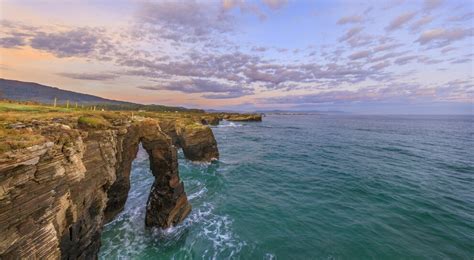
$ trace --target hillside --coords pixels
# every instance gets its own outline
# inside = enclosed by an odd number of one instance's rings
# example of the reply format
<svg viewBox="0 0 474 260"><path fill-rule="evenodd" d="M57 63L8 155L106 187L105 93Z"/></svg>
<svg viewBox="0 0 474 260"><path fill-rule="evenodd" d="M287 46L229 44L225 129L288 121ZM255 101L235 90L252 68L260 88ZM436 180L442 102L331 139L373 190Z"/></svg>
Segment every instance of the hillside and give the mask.
<svg viewBox="0 0 474 260"><path fill-rule="evenodd" d="M4 79L0 78L0 99L5 99L19 101L32 101L44 104L52 104L56 97L58 104L64 104L68 101L72 104L77 103L82 106L100 105L102 107L113 110L137 110L160 111L177 111L202 112L202 110L194 109L189 109L182 107L173 107L158 105L146 105L129 102L106 99L97 96L69 91L49 86L42 85L37 83Z"/></svg>

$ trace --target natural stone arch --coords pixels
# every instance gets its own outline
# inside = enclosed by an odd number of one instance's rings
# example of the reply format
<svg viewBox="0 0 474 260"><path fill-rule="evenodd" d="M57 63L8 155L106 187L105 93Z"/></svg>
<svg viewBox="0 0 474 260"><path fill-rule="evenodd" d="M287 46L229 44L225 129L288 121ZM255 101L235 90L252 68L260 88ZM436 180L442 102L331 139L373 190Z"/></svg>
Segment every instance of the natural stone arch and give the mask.
<svg viewBox="0 0 474 260"><path fill-rule="evenodd" d="M133 120L112 120L107 124L91 127L84 125L77 125L72 122L68 125L52 124L41 129L41 135L47 137L47 141L42 144L0 155L0 216L0 259L96 259L100 246L100 238L103 225L114 218L122 209L127 199L130 186L130 173L132 162L136 156L141 142L150 156L150 166L155 179L147 205L147 216L146 225L166 228L177 224L189 214L191 207L187 200L183 185L179 178L176 154L176 147L182 147L185 155L188 159L198 161L210 161L219 157L216 141L209 127L197 124L191 120L178 120L146 119L141 121Z"/></svg>
<svg viewBox="0 0 474 260"><path fill-rule="evenodd" d="M108 198L109 198L105 212L106 221L112 220L124 207L130 187L130 175L132 162L136 157L140 142L148 154L150 162L150 169L155 179L150 192L146 207L146 214L145 225L165 228L170 227L179 223L188 215L191 210L191 206L188 202L186 194L184 190L184 185L181 181L179 176L176 149L172 144L171 138L162 132L158 123L154 120L145 120L132 125L124 134L125 136L120 154L118 156L122 158L121 162L117 170L117 179L108 190Z"/></svg>

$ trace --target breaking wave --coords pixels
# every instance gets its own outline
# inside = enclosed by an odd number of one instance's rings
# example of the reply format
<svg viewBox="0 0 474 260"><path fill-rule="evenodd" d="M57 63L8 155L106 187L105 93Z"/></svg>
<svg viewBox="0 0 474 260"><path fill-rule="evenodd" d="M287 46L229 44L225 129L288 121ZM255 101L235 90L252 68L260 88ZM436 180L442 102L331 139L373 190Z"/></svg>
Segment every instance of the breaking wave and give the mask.
<svg viewBox="0 0 474 260"><path fill-rule="evenodd" d="M230 127L234 128L237 127L241 127L244 125L236 123L224 120L220 123L220 124L215 127L222 128L226 128Z"/></svg>

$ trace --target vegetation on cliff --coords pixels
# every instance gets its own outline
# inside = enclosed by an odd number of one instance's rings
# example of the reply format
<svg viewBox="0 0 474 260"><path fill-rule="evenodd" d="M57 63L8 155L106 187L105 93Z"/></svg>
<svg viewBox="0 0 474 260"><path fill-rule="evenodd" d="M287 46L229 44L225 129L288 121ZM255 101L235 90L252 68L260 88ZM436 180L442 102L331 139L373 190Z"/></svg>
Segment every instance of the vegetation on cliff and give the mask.
<svg viewBox="0 0 474 260"><path fill-rule="evenodd" d="M99 115L88 115L84 116L80 116L78 119L78 125L83 128L105 129L109 128L112 125L105 118Z"/></svg>
<svg viewBox="0 0 474 260"><path fill-rule="evenodd" d="M230 120L239 116L213 113L129 111L101 111L88 109L47 106L28 103L0 102L0 215L5 217L0 218L0 258L11 259L33 258L38 259L95 259L99 249L102 227L122 210L128 195L131 164L141 143L150 156L150 167L155 178L146 207L146 226L166 228L181 223L191 210L191 205L188 201L184 185L179 179L177 149L181 147L186 158L193 161L209 162L219 158L217 144L210 126L217 124L226 117Z"/></svg>
<svg viewBox="0 0 474 260"><path fill-rule="evenodd" d="M8 151L13 150L21 149L44 143L46 139L41 135L28 130L23 129L17 130L10 129L0 128L0 154Z"/></svg>
<svg viewBox="0 0 474 260"><path fill-rule="evenodd" d="M175 135L176 131L180 131L190 136L194 136L196 132L203 131L205 125L217 125L221 120L238 121L261 121L261 116L256 114L218 113L201 113L185 111L179 112L123 111L102 111L70 107L71 108L47 106L29 102L1 101L0 106L0 153L25 148L46 142L51 141L49 135L44 133L44 129L50 126L56 126L66 128L74 128L78 127L84 129L96 130L113 128L119 125L126 124L127 122L138 121L148 118L157 119L163 129L172 139L176 146L182 146L184 142L179 140Z"/></svg>

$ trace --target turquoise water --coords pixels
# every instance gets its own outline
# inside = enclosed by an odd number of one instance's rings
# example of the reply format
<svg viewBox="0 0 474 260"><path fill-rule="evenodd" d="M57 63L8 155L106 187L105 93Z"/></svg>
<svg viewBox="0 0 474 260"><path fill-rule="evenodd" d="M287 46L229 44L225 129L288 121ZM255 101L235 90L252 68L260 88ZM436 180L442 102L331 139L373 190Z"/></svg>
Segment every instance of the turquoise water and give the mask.
<svg viewBox="0 0 474 260"><path fill-rule="evenodd" d="M213 129L220 149L221 161L211 165L200 165L187 162L180 153L180 171L193 211L183 224L164 231L144 229L145 204L153 178L149 171L146 153L142 149L133 164L132 186L125 209L116 219L105 227L100 255L102 259L353 259L443 258L474 259L474 117L422 116L282 116L272 115L265 117L263 123L225 123Z"/></svg>

